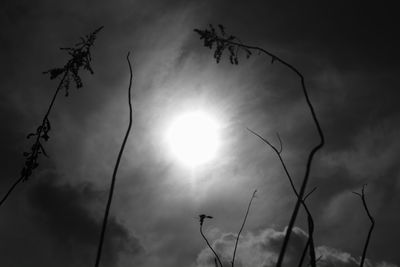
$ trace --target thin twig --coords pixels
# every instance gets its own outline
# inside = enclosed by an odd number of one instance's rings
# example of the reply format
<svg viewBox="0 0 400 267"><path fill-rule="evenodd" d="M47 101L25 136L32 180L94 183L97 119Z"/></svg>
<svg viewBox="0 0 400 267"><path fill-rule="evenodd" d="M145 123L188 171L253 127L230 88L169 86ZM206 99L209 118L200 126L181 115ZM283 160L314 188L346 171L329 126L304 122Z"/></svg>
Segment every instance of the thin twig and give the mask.
<svg viewBox="0 0 400 267"><path fill-rule="evenodd" d="M316 267L315 260L315 248L313 239L314 225L312 215L304 201L316 190L315 186L304 198L305 199L300 199L300 201L305 210L307 214L308 225L309 235L305 250L304 250L298 266L301 267L304 260L304 256L309 246L310 248L310 260L312 267ZM270 147L277 155L279 159L293 190L298 200L300 197L296 189L292 178L287 168L286 164L281 155L282 151L282 141L278 133L277 135L280 144L280 148L278 149L270 142L259 134L252 130L248 128L246 129L256 136Z"/></svg>
<svg viewBox="0 0 400 267"><path fill-rule="evenodd" d="M246 211L245 216L240 229L237 235L236 241L235 243L234 250L231 263L231 266L234 267L234 263L236 254L237 246L239 241L240 235L243 229L246 222L251 205L257 191L258 190L254 190L254 191L250 200Z"/></svg>
<svg viewBox="0 0 400 267"><path fill-rule="evenodd" d="M129 57L131 52L128 52L126 59L128 63L130 75L128 90L129 117L129 122L127 130L124 137L123 142L120 148L115 166L113 172L109 193L108 199L103 220L101 232L96 258L95 267L99 267L104 239L108 218L112 200L115 185L116 177L121 158L132 126L132 109L131 96L132 78L133 76L131 63Z"/></svg>
<svg viewBox="0 0 400 267"><path fill-rule="evenodd" d="M280 146L279 150L279 154L281 154L283 150L283 144L280 136L279 133L276 133Z"/></svg>
<svg viewBox="0 0 400 267"><path fill-rule="evenodd" d="M357 195L361 198L363 206L371 223L369 230L364 246L360 263L360 267L363 267L366 257L366 254L369 243L375 224L375 220L371 214L368 208L365 198L365 188L366 184L364 184L361 190L361 193L356 192L352 192Z"/></svg>
<svg viewBox="0 0 400 267"><path fill-rule="evenodd" d="M318 188L316 187L315 187L304 197L303 202L304 207L307 213L307 219L309 232L307 241L302 253L302 255L298 264L298 267L301 267L303 264L307 250L309 251L310 260L309 265L313 267L316 267L316 264L318 260L317 258L316 260L315 247L313 235L314 231L314 222L310 212L305 204L306 199Z"/></svg>
<svg viewBox="0 0 400 267"><path fill-rule="evenodd" d="M220 265L220 267L223 267L223 265L218 255L214 249L213 249L208 240L204 234L202 229L205 217L206 218L211 218L213 217L209 216L202 214L203 215L199 215L200 219L200 232L203 238L206 242L209 248L210 248L214 255L215 256L214 260L214 262L216 258L217 260Z"/></svg>
<svg viewBox="0 0 400 267"><path fill-rule="evenodd" d="M17 179L9 189L7 192L3 197L0 203L0 206L6 201L9 196L20 182L22 182L24 178L24 176L22 176L18 179Z"/></svg>
<svg viewBox="0 0 400 267"><path fill-rule="evenodd" d="M273 144L256 132L248 128L247 129L247 130L256 136L270 147L277 155L285 172L285 173L289 180L291 186L296 196L299 197L299 195L294 184L293 180L281 155L282 151L282 145L281 140L279 137L280 145L281 143L279 151Z"/></svg>
<svg viewBox="0 0 400 267"><path fill-rule="evenodd" d="M316 187L315 187L311 190L310 191L308 194L306 194L303 200L303 201L307 201L305 200L318 188Z"/></svg>

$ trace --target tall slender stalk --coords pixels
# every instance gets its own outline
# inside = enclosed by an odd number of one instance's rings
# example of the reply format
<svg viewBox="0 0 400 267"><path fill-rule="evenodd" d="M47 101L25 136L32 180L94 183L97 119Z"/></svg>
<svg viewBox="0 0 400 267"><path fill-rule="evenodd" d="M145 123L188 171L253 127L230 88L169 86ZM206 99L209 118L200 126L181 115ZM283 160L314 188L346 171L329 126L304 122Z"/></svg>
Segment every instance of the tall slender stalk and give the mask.
<svg viewBox="0 0 400 267"><path fill-rule="evenodd" d="M235 258L236 254L237 247L241 233L247 220L247 219L252 202L255 197L257 190L254 190L254 191L247 207L247 208L242 224L238 233L237 236L234 248L233 256L232 257L231 266L234 267Z"/></svg>
<svg viewBox="0 0 400 267"><path fill-rule="evenodd" d="M322 148L324 144L324 136L319 122L316 115L315 111L308 94L303 74L295 67L272 53L260 47L247 45L242 44L239 39L233 36L226 36L225 29L222 25L218 25L220 32L219 34L211 24L209 29L203 30L195 29L194 31L200 35L200 39L204 39L204 46L212 49L215 44L216 48L214 53L214 57L218 63L224 50L228 50L230 62L233 64L238 64L238 56L240 51L244 51L249 58L252 53L251 51L257 51L271 57L271 62L279 62L295 73L299 78L303 94L320 138L319 143L312 148L308 156L305 171L300 190L294 209L291 216L277 262L276 266L281 267L293 227L296 220L301 202L305 193L311 169L311 167L314 156L318 150Z"/></svg>
<svg viewBox="0 0 400 267"><path fill-rule="evenodd" d="M130 75L128 90L129 117L128 127L125 134L117 159L113 172L110 187L109 194L106 207L102 224L102 226L95 263L95 267L99 266L101 258L104 239L108 218L112 200L118 169L123 152L130 132L132 124L132 109L131 96L132 78L133 76L131 63L129 58L130 54L129 51L126 58L128 63Z"/></svg>
<svg viewBox="0 0 400 267"><path fill-rule="evenodd" d="M50 73L50 79L54 79L61 76L60 80L41 123L35 132L27 135L27 139L34 137L34 142L29 152L24 152L25 162L18 179L14 182L0 201L0 206L2 206L19 183L26 181L32 176L33 172L39 165L38 159L40 154L48 156L41 141L43 140L47 142L49 138L49 134L51 127L49 116L54 106L56 98L61 90L65 88L65 95L68 96L71 80L75 83L76 89L84 86L78 72L83 68L93 74L93 71L91 67L91 55L90 50L94 43L97 33L104 27L100 27L90 34L81 38L79 43L72 47L62 48L60 49L67 52L71 57L63 67L59 68L54 68L44 72L45 74Z"/></svg>
<svg viewBox="0 0 400 267"><path fill-rule="evenodd" d="M369 244L373 229L374 229L375 224L375 220L371 214L368 208L365 198L365 186L367 185L363 185L361 192L361 193L356 192L352 192L357 195L361 198L363 206L366 212L371 224L369 229L368 233L364 246L361 259L360 262L360 267L363 267L365 261L367 249Z"/></svg>

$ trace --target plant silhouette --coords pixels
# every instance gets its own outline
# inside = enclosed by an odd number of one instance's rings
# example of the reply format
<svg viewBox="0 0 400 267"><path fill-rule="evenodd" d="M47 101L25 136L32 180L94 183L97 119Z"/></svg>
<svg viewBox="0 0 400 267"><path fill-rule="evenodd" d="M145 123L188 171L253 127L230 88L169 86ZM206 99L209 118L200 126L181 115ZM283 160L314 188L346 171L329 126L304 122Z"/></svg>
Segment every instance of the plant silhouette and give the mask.
<svg viewBox="0 0 400 267"><path fill-rule="evenodd" d="M248 59L252 54L253 50L271 57L271 63L278 62L282 64L288 68L298 76L305 99L318 133L320 140L311 150L308 155L305 171L300 190L298 194L296 203L287 228L281 250L279 254L276 266L281 267L293 227L298 215L299 209L303 201L307 186L314 156L318 150L322 148L324 144L324 137L322 129L318 120L313 106L309 97L303 74L295 67L274 54L262 48L255 46L245 45L235 36L226 34L224 26L218 24L218 31L214 26L210 24L208 29L201 30L197 29L193 30L199 34L204 46L212 50L214 47L214 58L218 64L219 63L224 52L227 50L230 62L235 65L238 65L240 53L244 53Z"/></svg>
<svg viewBox="0 0 400 267"><path fill-rule="evenodd" d="M54 106L55 101L60 91L65 89L65 96L69 95L70 84L72 80L77 88L83 87L83 82L79 75L79 71L82 69L89 71L92 75L94 73L91 64L92 59L91 54L91 49L98 34L103 27L100 27L84 37L80 37L80 42L71 47L59 48L64 51L65 51L69 54L70 58L64 66L51 69L42 73L49 74L51 80L61 77L57 87L41 123L37 128L35 132L27 134L27 138L29 139L33 138L33 144L28 152L24 152L25 162L20 174L20 177L14 182L0 201L0 206L3 205L9 196L20 182L26 181L33 175L33 171L39 166L39 156L42 154L47 157L48 157L42 142L43 141L47 142L50 138L49 134L51 127L49 116Z"/></svg>
<svg viewBox="0 0 400 267"><path fill-rule="evenodd" d="M234 250L231 263L231 266L234 267L234 265L236 254L237 247L241 233L245 225L253 199L256 197L257 190L254 190L254 191L250 200L248 204L248 206L240 229L237 235L235 243Z"/></svg>
<svg viewBox="0 0 400 267"><path fill-rule="evenodd" d="M129 116L129 121L127 129L117 157L116 163L113 172L109 192L108 198L104 215L98 248L96 256L95 267L98 267L100 263L106 228L113 195L116 179L117 174L120 162L127 140L132 126L132 107L131 96L132 78L133 76L131 63L129 58L131 54L128 52L126 59L128 63L130 76L128 90L128 94Z"/></svg>
<svg viewBox="0 0 400 267"><path fill-rule="evenodd" d="M301 267L304 261L305 255L308 249L309 250L310 260L310 267L316 267L316 263L315 248L313 238L314 226L314 222L310 211L308 207L304 201L314 192L316 188L313 188L302 200L301 198L301 203L305 210L307 214L308 228L308 239L300 260L298 266ZM247 127L247 130L256 136L260 139L272 149L277 155L280 161L286 175L287 176L293 191L297 198L299 200L299 195L296 189L292 178L289 172L285 162L282 157L282 153L283 149L282 141L278 133L277 135L279 143L279 149L266 139L257 133Z"/></svg>
<svg viewBox="0 0 400 267"><path fill-rule="evenodd" d="M223 267L223 265L218 255L214 249L213 249L208 240L204 234L203 232L203 228L204 220L207 219L211 219L214 217L205 214L201 214L200 216L199 214L200 229L200 233L203 238L206 242L208 246L211 250L215 256L214 261L215 259L215 266L217 266L216 260L218 262L220 266L221 267Z"/></svg>
<svg viewBox="0 0 400 267"><path fill-rule="evenodd" d="M366 255L367 250L372 233L373 230L375 225L375 220L373 216L371 214L368 208L365 197L365 190L366 184L362 186L361 193L356 192L352 192L356 195L360 197L364 208L367 215L370 221L370 226L366 240L364 246L361 259L360 262L360 267L363 267L365 261Z"/></svg>
<svg viewBox="0 0 400 267"><path fill-rule="evenodd" d="M257 190L254 190L247 207L245 215L243 221L236 237L233 253L231 262L231 266L234 267L237 248L240 236L243 229L247 220L250 209L251 206L253 201L256 196ZM218 267L217 260L220 266L220 267L224 267L218 255L214 249L213 249L208 240L204 234L202 229L203 225L205 219L212 219L213 217L208 215L202 214L200 215L199 216L200 228L200 232L203 238L206 242L208 247L209 247L215 256L214 260L215 262L215 266Z"/></svg>

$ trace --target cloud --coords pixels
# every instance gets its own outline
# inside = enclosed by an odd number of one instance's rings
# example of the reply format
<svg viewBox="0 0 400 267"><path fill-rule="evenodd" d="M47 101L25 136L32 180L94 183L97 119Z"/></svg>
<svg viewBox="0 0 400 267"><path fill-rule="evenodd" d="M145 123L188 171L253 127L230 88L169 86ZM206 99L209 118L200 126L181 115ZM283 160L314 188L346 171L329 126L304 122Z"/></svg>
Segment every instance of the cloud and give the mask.
<svg viewBox="0 0 400 267"><path fill-rule="evenodd" d="M237 267L270 267L275 266L284 236L285 231L278 231L271 228L268 228L256 234L249 232L242 236L239 242L235 262ZM358 260L349 253L345 252L326 246L317 246L316 253L319 267L354 267L359 266ZM302 229L295 227L292 234L285 258L284 266L297 266L299 260L308 236ZM226 266L230 265L236 239L235 234L231 233L223 233L221 237L214 241L212 245ZM209 248L205 247L199 254L196 263L195 267L203 267L214 266L214 256ZM393 267L398 266L393 264L385 262L373 263L366 259L366 267L379 267L388 266Z"/></svg>
<svg viewBox="0 0 400 267"><path fill-rule="evenodd" d="M99 199L104 193L96 191L88 184L82 186L58 185L48 179L43 179L44 181L37 184L31 189L28 196L28 200L33 212L35 222L44 235L48 235L52 244L56 247L60 257L67 261L71 261L79 266L80 263L87 264L93 263L99 237L101 226L101 215L97 220L88 210L88 204L92 203ZM144 250L138 239L130 233L128 229L120 223L112 216L108 222L105 243L103 249L102 266L118 266L120 256L128 256L133 258L143 252ZM73 259L68 257L73 255Z"/></svg>
<svg viewBox="0 0 400 267"><path fill-rule="evenodd" d="M237 251L237 256L235 260L236 264L241 267L250 266L261 266L263 267L274 266L280 249L281 243L284 237L284 232L277 231L271 228L269 228L257 234L253 234L250 232L241 237ZM288 248L288 254L286 262L288 266L294 266L297 258L300 257L303 245L306 242L307 236L305 232L299 228L294 228L291 242ZM227 233L222 235L219 239L215 240L213 244L217 252L221 257L225 263L230 264L235 242L235 234L231 233ZM197 267L213 266L213 256L208 248L202 250L197 259Z"/></svg>
<svg viewBox="0 0 400 267"><path fill-rule="evenodd" d="M316 250L317 257L319 257L318 264L319 267L358 267L360 258L356 258L349 253L338 250L330 247L324 246L318 246ZM386 262L385 261L374 263L368 259L366 259L363 266L370 267L395 267L399 265Z"/></svg>

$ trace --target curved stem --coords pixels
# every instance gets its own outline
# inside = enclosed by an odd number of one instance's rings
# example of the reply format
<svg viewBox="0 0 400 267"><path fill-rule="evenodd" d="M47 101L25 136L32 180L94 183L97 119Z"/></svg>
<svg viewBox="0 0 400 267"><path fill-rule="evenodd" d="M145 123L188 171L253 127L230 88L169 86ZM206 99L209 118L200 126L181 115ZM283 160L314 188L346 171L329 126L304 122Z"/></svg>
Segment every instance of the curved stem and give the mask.
<svg viewBox="0 0 400 267"><path fill-rule="evenodd" d="M221 267L223 267L223 265L218 255L215 251L210 244L208 240L204 234L202 230L202 228L203 224L201 222L200 224L200 232L203 238L206 242L209 248L210 248Z"/></svg>
<svg viewBox="0 0 400 267"><path fill-rule="evenodd" d="M111 182L108 199L106 207L101 231L100 240L98 246L97 254L96 258L95 267L99 267L101 256L105 233L110 209L116 180L116 176L121 158L131 129L132 123L132 111L131 94L132 78L133 74L132 73L132 69L129 57L131 53L128 53L126 58L128 63L130 73L130 77L128 91L129 116L129 122L128 127L121 146L114 169Z"/></svg>
<svg viewBox="0 0 400 267"><path fill-rule="evenodd" d="M365 261L366 255L367 250L372 233L373 230L375 225L375 220L371 214L368 208L365 198L365 194L364 190L366 185L364 185L361 191L361 195L360 193L352 192L355 194L359 196L360 196L361 200L362 200L363 206L371 223L363 250L361 259L360 263L360 267L363 267Z"/></svg>
<svg viewBox="0 0 400 267"><path fill-rule="evenodd" d="M239 241L240 235L243 229L246 222L251 205L257 191L256 189L253 193L248 205L244 219L240 229L237 236L234 248L234 250L231 265L233 267L234 267L234 263L236 254L237 246Z"/></svg>

